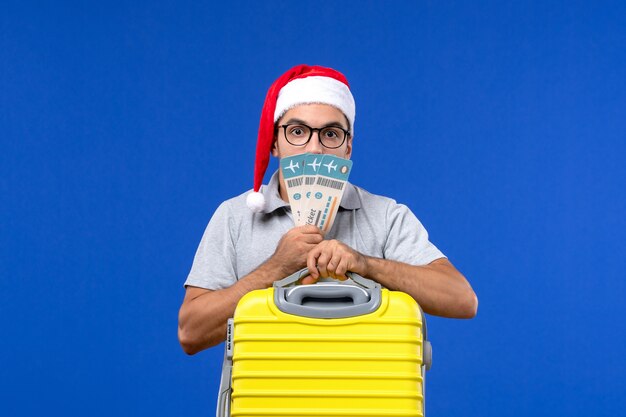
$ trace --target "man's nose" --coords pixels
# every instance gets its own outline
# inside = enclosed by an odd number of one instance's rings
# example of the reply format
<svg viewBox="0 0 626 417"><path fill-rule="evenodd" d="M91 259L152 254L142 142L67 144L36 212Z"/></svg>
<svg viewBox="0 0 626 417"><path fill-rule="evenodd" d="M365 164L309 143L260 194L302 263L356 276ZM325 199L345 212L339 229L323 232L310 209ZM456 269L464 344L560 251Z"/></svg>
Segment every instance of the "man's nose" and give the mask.
<svg viewBox="0 0 626 417"><path fill-rule="evenodd" d="M306 151L310 153L317 154L322 154L323 152L323 146L321 145L320 136L319 137L320 132L318 131L314 131L311 138L307 144L306 147Z"/></svg>

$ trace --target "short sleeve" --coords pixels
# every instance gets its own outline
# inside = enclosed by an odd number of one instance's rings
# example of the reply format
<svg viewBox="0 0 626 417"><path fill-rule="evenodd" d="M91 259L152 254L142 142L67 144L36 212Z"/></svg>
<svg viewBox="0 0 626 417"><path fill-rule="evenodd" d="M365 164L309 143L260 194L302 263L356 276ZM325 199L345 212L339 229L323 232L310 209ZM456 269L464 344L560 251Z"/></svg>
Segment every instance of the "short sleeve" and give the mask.
<svg viewBox="0 0 626 417"><path fill-rule="evenodd" d="M236 282L236 255L233 238L233 225L234 221L228 200L218 207L207 226L195 255L191 270L184 285L216 290L229 287Z"/></svg>
<svg viewBox="0 0 626 417"><path fill-rule="evenodd" d="M429 242L428 233L422 224L412 212L404 205L393 202L389 205L386 216L388 233L386 242L383 249L385 258L402 262L414 265L426 265L437 259L446 257L433 243Z"/></svg>

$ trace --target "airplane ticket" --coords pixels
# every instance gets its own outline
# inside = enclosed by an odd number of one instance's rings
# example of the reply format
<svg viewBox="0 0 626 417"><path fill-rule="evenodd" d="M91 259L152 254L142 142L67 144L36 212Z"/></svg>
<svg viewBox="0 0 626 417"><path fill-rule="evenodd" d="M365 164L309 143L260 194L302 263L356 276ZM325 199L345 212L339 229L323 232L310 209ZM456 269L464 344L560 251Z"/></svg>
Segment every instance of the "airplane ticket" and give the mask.
<svg viewBox="0 0 626 417"><path fill-rule="evenodd" d="M304 224L301 220L302 216L301 215L304 185L303 182L303 174L305 163L306 154L302 154L280 159L280 165L288 196L294 222L298 226Z"/></svg>
<svg viewBox="0 0 626 417"><path fill-rule="evenodd" d="M324 155L307 153L305 160L305 164L303 174L303 198L301 202L301 212L303 213L310 201L312 187L318 174ZM300 225L308 224L303 216L300 217Z"/></svg>
<svg viewBox="0 0 626 417"><path fill-rule="evenodd" d="M332 226L350 173L352 168L352 161L332 155L323 155L318 167L317 168L317 174L312 182L306 189L305 196L307 197L301 218L305 224L311 224L317 226L323 231L328 231ZM308 156L307 162L311 161Z"/></svg>

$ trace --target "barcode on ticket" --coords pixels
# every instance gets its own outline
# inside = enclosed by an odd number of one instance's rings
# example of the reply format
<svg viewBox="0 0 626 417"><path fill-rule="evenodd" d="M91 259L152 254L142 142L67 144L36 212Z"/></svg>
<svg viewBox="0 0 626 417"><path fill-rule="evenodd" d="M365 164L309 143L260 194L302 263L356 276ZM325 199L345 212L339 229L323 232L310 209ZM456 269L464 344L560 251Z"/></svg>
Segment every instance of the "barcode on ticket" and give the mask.
<svg viewBox="0 0 626 417"><path fill-rule="evenodd" d="M335 180L321 177L317 177L317 181L316 185L318 185L339 190L343 190L343 188L345 184L345 182Z"/></svg>
<svg viewBox="0 0 626 417"><path fill-rule="evenodd" d="M297 178L289 179L287 181L288 187L293 187L302 185L303 181L303 177L295 177Z"/></svg>

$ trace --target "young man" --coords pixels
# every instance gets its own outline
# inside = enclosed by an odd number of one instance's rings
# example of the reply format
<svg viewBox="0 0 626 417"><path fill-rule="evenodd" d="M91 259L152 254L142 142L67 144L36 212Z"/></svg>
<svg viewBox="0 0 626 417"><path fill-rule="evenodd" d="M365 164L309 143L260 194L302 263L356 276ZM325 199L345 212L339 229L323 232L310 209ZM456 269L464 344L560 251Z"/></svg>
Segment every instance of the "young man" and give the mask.
<svg viewBox="0 0 626 417"><path fill-rule="evenodd" d="M351 184L347 184L335 221L330 231L324 236L316 226L294 227L281 170L273 175L268 185L261 190L261 183L271 154L279 158L305 153L331 154L349 159L352 153L355 111L355 104L346 79L342 74L329 68L299 65L284 73L269 89L262 113L257 144L254 190L222 203L210 221L197 251L191 271L185 283L186 293L179 315L179 340L185 352L192 354L222 342L225 338L227 319L233 316L236 305L243 295L252 290L270 287L273 283L305 267L311 272L302 284L312 284L320 277L344 278L348 270L377 281L385 287L406 292L416 300L426 313L447 317L470 318L476 314L477 298L468 282L429 240L425 229L409 209L388 198L374 195Z"/></svg>

